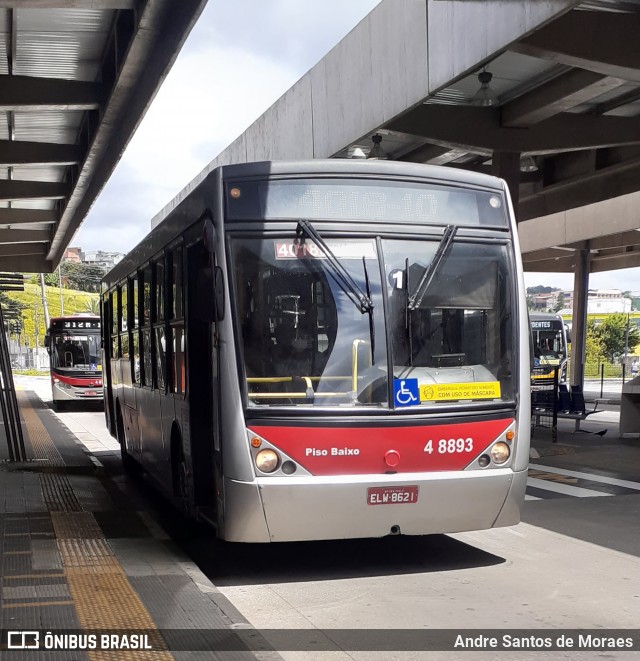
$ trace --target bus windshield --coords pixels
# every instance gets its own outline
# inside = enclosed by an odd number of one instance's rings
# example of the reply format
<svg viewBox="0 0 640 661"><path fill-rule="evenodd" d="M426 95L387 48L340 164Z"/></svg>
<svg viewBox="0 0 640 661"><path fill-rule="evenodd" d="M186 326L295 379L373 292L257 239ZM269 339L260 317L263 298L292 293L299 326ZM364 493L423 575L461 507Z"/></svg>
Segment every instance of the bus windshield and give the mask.
<svg viewBox="0 0 640 661"><path fill-rule="evenodd" d="M564 346L562 331L546 331L537 333L537 340L534 344L535 355L541 359L541 362L558 361L566 357L566 350Z"/></svg>
<svg viewBox="0 0 640 661"><path fill-rule="evenodd" d="M535 357L540 365L558 365L567 358L567 350L563 322L554 320L541 322L531 320L531 326Z"/></svg>
<svg viewBox="0 0 640 661"><path fill-rule="evenodd" d="M313 241L285 237L233 238L231 243L237 291L237 309L249 407L355 407L399 408L405 406L429 407L459 403L514 400L513 341L507 320L512 311L507 245L468 243L456 238L434 270L431 266L442 243L439 239L410 240L362 238L354 239L325 239L328 247L360 290L367 293L373 306L367 315L355 304L319 246ZM409 301L427 268L433 271L413 305Z"/></svg>
<svg viewBox="0 0 640 661"><path fill-rule="evenodd" d="M101 370L100 334L96 333L87 335L73 334L52 334L51 359L52 367L70 372L75 371Z"/></svg>

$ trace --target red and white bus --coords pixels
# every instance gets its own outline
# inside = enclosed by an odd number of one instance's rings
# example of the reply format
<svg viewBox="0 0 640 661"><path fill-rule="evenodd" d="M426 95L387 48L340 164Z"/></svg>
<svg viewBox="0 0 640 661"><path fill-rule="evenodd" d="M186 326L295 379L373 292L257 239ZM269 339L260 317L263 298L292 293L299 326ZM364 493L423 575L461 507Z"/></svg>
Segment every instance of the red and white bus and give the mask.
<svg viewBox="0 0 640 661"><path fill-rule="evenodd" d="M490 528L518 523L526 485L530 429L530 372L529 331L519 247L507 187L502 180L461 170L414 164L336 160L292 163L265 162L219 167L173 203L150 234L103 279L102 294L107 425L120 442L125 468L146 470L187 512L214 525L220 538L241 543L428 534Z"/></svg>
<svg viewBox="0 0 640 661"><path fill-rule="evenodd" d="M45 345L49 354L53 404L59 411L69 402L103 401L103 388L101 354L101 338L100 317L95 315L76 315L63 317L52 318L45 339Z"/></svg>

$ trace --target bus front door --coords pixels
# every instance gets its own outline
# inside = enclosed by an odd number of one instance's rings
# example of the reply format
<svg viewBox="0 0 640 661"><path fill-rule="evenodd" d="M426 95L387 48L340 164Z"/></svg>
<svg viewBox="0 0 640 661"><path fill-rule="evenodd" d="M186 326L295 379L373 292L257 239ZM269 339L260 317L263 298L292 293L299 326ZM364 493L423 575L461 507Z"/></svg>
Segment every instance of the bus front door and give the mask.
<svg viewBox="0 0 640 661"><path fill-rule="evenodd" d="M210 258L209 252L203 242L199 242L188 248L187 309L186 323L188 360L188 392L190 416L190 446L193 481L193 495L197 509L215 524L217 517L216 485L221 471L221 459L219 449L219 402L217 389L218 373L217 349L215 341L215 323L212 319L206 299L209 295L213 297Z"/></svg>

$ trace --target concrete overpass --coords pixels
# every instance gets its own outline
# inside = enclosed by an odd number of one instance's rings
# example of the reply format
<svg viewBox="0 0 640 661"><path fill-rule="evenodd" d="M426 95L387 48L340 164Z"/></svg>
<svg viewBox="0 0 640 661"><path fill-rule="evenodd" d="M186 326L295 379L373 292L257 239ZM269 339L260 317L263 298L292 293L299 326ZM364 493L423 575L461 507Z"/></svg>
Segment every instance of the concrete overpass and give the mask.
<svg viewBox="0 0 640 661"><path fill-rule="evenodd" d="M0 199L0 271L52 272L113 170L207 0L0 0Z"/></svg>

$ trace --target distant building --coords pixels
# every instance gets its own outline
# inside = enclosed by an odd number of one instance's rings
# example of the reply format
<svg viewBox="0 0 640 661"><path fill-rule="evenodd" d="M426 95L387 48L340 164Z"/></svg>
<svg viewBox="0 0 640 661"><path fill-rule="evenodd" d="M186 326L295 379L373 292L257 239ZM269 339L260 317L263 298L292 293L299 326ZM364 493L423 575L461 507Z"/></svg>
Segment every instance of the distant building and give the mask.
<svg viewBox="0 0 640 661"><path fill-rule="evenodd" d="M632 306L632 300L623 296L621 290L590 290L587 305L587 313L595 314L596 313L624 313L631 312Z"/></svg>
<svg viewBox="0 0 640 661"><path fill-rule="evenodd" d="M63 254L63 261L67 261L75 263L82 263L82 247L68 247Z"/></svg>
<svg viewBox="0 0 640 661"><path fill-rule="evenodd" d="M568 297L570 301L572 296L571 292L558 290L547 293L540 293L530 295L533 310L543 312L554 312L559 302L564 307L568 306Z"/></svg>
<svg viewBox="0 0 640 661"><path fill-rule="evenodd" d="M119 252L108 252L99 250L97 251L88 251L84 253L82 261L87 264L101 266L107 269L113 268L124 256L124 254Z"/></svg>
<svg viewBox="0 0 640 661"><path fill-rule="evenodd" d="M626 313L632 310L632 299L623 296L621 290L599 290L592 289L588 290L587 314L608 313ZM558 311L561 315L572 314L573 302L573 292L569 290L557 291L546 294L536 294L531 296L533 310L540 311L554 311L562 293L562 309Z"/></svg>

